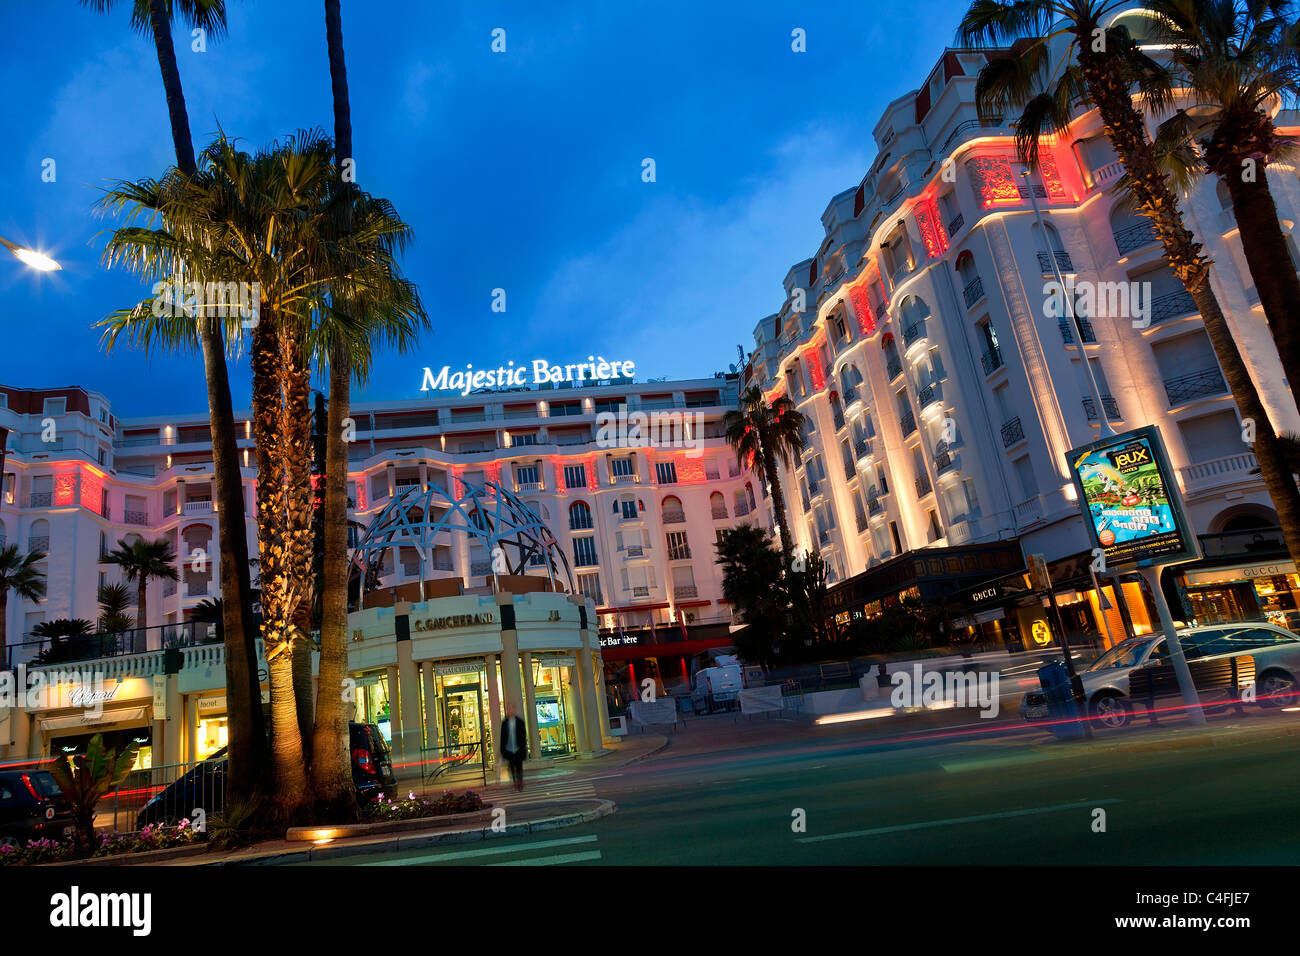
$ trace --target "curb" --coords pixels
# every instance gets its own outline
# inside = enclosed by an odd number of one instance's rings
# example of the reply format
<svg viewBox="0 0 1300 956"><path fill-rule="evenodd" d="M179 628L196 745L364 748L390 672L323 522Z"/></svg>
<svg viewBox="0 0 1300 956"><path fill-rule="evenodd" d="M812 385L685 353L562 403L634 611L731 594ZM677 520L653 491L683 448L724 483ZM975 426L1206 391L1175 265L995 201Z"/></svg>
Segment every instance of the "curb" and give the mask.
<svg viewBox="0 0 1300 956"><path fill-rule="evenodd" d="M609 800L597 800L595 808L524 823L508 824L503 831L495 831L491 827L404 836L371 843L346 846L315 846L304 850L262 854L200 864L206 866L275 865L312 862L413 849L484 841L548 831L581 824L608 816L615 812L616 804Z"/></svg>
<svg viewBox="0 0 1300 956"><path fill-rule="evenodd" d="M664 736L663 742L654 748L629 759L623 763L617 766L621 767L629 766L649 758L662 752L671 746L671 740L666 736Z"/></svg>
<svg viewBox="0 0 1300 956"><path fill-rule="evenodd" d="M326 825L294 827L288 829L285 838L287 842L311 842L314 835L326 830L334 831L333 839L343 839L422 829L437 821L446 824L466 823L476 820L486 820L491 817L492 805L486 801L483 809L448 815L387 821L367 824Z"/></svg>
<svg viewBox="0 0 1300 956"><path fill-rule="evenodd" d="M85 867L145 865L209 853L209 845L205 842L184 846L174 847L137 853L122 853L85 859L36 864L43 867Z"/></svg>

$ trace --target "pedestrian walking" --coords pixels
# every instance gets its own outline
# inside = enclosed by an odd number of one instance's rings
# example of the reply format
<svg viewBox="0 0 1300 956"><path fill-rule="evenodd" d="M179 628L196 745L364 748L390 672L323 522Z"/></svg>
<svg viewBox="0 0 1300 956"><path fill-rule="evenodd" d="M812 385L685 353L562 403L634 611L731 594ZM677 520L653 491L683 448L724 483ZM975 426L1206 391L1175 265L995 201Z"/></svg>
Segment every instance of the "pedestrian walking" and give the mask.
<svg viewBox="0 0 1300 956"><path fill-rule="evenodd" d="M500 737L502 754L509 766L511 779L517 791L523 789L522 765L527 753L527 731L524 721L518 715L513 705L507 705L505 718L502 724Z"/></svg>

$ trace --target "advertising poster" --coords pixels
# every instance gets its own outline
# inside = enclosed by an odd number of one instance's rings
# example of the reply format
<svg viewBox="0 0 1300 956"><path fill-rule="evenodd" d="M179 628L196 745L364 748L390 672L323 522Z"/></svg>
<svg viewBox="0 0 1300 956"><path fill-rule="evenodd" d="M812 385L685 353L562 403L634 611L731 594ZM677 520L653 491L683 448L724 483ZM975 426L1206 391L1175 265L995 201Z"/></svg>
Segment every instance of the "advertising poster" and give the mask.
<svg viewBox="0 0 1300 956"><path fill-rule="evenodd" d="M1099 441L1068 452L1069 464L1093 543L1104 551L1107 571L1113 571L1156 563L1167 564L1199 558L1198 546L1185 521L1178 487L1156 426L1149 426Z"/></svg>

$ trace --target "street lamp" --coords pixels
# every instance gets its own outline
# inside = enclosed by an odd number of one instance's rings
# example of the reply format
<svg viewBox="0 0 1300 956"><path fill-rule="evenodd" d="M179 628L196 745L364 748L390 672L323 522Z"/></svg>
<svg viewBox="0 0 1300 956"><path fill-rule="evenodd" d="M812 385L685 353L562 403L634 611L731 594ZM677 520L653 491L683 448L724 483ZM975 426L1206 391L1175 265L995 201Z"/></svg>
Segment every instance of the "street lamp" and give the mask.
<svg viewBox="0 0 1300 956"><path fill-rule="evenodd" d="M30 268L42 272L49 272L61 270L62 266L54 259L40 252L17 244L0 236L0 244L9 250L13 255Z"/></svg>

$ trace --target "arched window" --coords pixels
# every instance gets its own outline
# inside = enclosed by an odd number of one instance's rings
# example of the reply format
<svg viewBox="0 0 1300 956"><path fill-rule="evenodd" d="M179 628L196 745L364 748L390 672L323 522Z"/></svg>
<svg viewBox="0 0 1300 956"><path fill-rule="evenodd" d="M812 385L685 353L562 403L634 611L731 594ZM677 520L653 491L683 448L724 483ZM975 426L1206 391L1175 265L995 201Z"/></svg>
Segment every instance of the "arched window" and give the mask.
<svg viewBox="0 0 1300 956"><path fill-rule="evenodd" d="M904 299L899 308L900 324L905 329L921 322L931 314L925 301L916 296L909 296Z"/></svg>
<svg viewBox="0 0 1300 956"><path fill-rule="evenodd" d="M859 388L863 382L863 377L859 369L851 362L846 362L840 369L840 375L841 389L845 403L850 405L860 397Z"/></svg>
<svg viewBox="0 0 1300 956"><path fill-rule="evenodd" d="M711 514L714 519L727 518L728 516L725 497L719 492L715 492L710 495Z"/></svg>
<svg viewBox="0 0 1300 956"><path fill-rule="evenodd" d="M37 519L31 523L27 551L41 551L49 553L49 523L44 519Z"/></svg>
<svg viewBox="0 0 1300 956"><path fill-rule="evenodd" d="M664 498L661 505L662 521L666 524L684 523L686 519L682 502L675 496L670 495Z"/></svg>
<svg viewBox="0 0 1300 956"><path fill-rule="evenodd" d="M745 490L741 488L737 488L734 492L734 500L735 516L740 517L747 515L750 510Z"/></svg>
<svg viewBox="0 0 1300 956"><path fill-rule="evenodd" d="M576 501L569 507L569 526L571 530L588 530L593 528L592 517L590 507L583 501Z"/></svg>
<svg viewBox="0 0 1300 956"><path fill-rule="evenodd" d="M959 254L956 263L956 267L961 283L964 289L979 277L972 253L967 250Z"/></svg>

